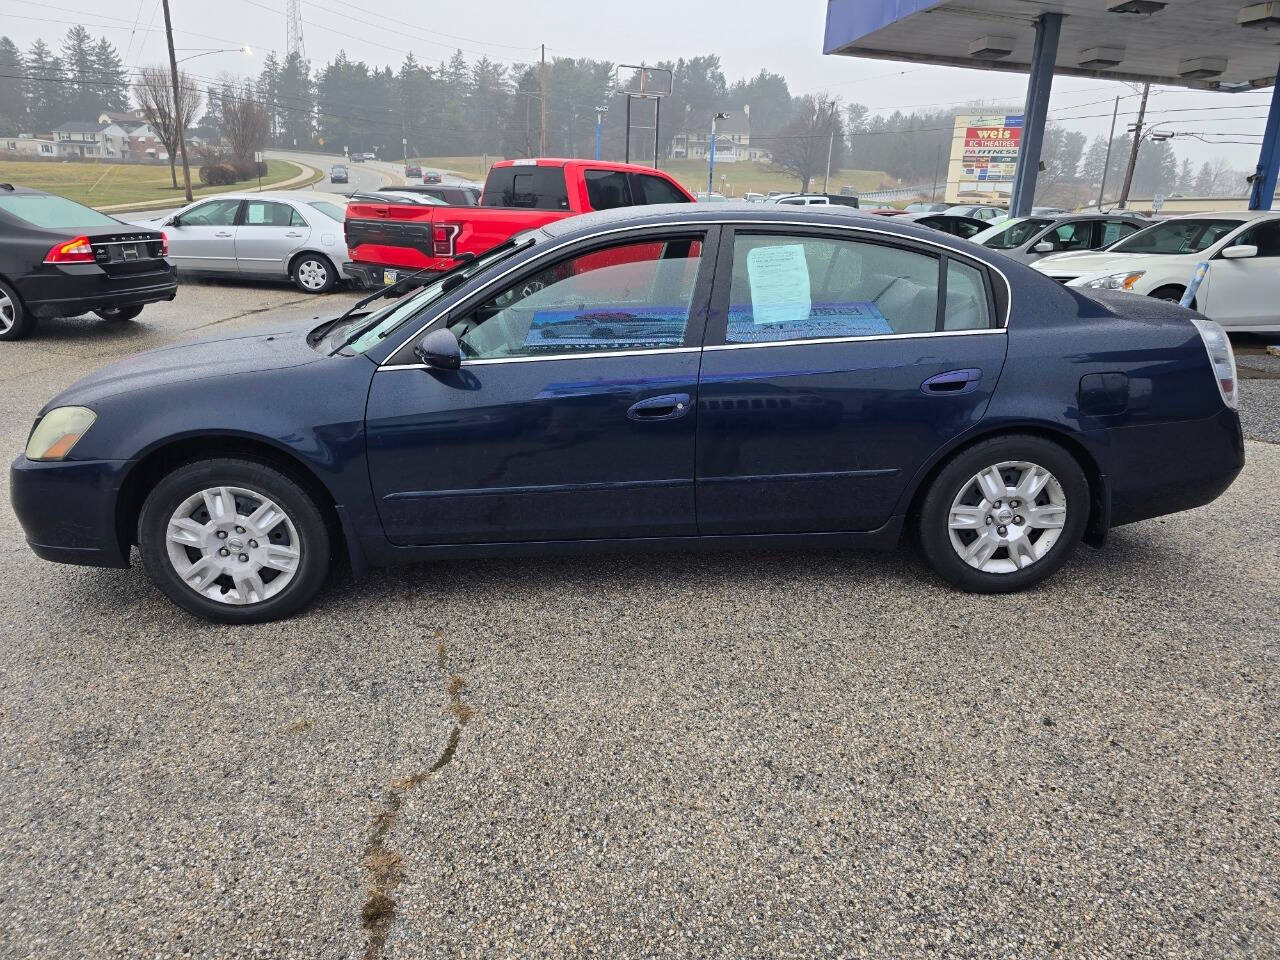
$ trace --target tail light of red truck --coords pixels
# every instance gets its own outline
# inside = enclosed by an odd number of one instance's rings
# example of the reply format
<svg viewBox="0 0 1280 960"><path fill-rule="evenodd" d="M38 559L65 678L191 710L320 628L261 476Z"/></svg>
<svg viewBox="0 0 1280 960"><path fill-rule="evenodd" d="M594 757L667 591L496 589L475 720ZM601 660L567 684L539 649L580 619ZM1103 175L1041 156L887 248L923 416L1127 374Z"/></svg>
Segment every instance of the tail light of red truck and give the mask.
<svg viewBox="0 0 1280 960"><path fill-rule="evenodd" d="M447 257L451 258L455 255L457 239L461 231L461 225L456 223L438 223L432 225L432 252L434 257Z"/></svg>

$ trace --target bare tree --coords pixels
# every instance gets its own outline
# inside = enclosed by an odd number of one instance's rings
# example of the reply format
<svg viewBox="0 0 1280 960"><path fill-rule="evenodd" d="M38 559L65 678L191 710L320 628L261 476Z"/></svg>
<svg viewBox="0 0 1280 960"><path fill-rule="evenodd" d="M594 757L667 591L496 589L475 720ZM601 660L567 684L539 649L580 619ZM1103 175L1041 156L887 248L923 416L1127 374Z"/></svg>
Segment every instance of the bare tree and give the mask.
<svg viewBox="0 0 1280 960"><path fill-rule="evenodd" d="M817 96L807 95L796 99L793 103L791 119L775 140L772 151L772 166L797 178L801 184L801 192L808 192L810 181L824 173L828 160L829 150L833 145L838 151L843 145L843 127L840 99L824 93ZM835 170L840 168L840 158L838 153L833 159Z"/></svg>
<svg viewBox="0 0 1280 960"><path fill-rule="evenodd" d="M256 152L265 148L270 132L270 117L265 107L257 100L252 86L247 83L237 91L227 91L223 93L221 102L223 139L229 144L233 159L240 164L253 163Z"/></svg>
<svg viewBox="0 0 1280 960"><path fill-rule="evenodd" d="M188 128L201 106L202 96L193 78L185 72L179 72L179 101L176 108L170 71L163 66L145 66L140 69L135 88L135 95L147 121L168 152L173 186L177 190L176 159L179 148L179 131Z"/></svg>

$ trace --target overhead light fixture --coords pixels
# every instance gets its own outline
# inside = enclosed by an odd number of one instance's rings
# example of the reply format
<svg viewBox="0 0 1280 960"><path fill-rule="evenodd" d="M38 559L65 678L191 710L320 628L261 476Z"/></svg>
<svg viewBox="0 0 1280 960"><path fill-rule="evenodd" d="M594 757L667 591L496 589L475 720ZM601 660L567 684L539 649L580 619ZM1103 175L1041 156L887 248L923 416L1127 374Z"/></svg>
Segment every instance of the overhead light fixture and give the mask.
<svg viewBox="0 0 1280 960"><path fill-rule="evenodd" d="M1123 62L1125 55L1125 48L1099 46L1079 51L1078 66L1082 68L1095 69L1102 69L1114 67Z"/></svg>
<svg viewBox="0 0 1280 960"><path fill-rule="evenodd" d="M1225 58L1213 57L1202 57L1182 61L1178 67L1178 75L1187 80L1201 80L1219 76L1227 69L1228 62Z"/></svg>
<svg viewBox="0 0 1280 960"><path fill-rule="evenodd" d="M1133 14L1150 14L1162 11L1167 5L1166 0L1107 0L1107 10L1112 13Z"/></svg>
<svg viewBox="0 0 1280 960"><path fill-rule="evenodd" d="M1264 81L1220 81L1216 86L1218 91L1229 93L1236 93L1253 90L1261 86L1270 86L1274 84L1274 78Z"/></svg>
<svg viewBox="0 0 1280 960"><path fill-rule="evenodd" d="M1280 3L1274 2L1263 2L1246 5L1240 12L1238 18L1238 24L1243 27L1264 28L1275 26L1280 26Z"/></svg>
<svg viewBox="0 0 1280 960"><path fill-rule="evenodd" d="M982 60L997 60L1009 56L1014 50L1016 43L1015 38L989 35L975 39L970 43L968 51L970 57Z"/></svg>

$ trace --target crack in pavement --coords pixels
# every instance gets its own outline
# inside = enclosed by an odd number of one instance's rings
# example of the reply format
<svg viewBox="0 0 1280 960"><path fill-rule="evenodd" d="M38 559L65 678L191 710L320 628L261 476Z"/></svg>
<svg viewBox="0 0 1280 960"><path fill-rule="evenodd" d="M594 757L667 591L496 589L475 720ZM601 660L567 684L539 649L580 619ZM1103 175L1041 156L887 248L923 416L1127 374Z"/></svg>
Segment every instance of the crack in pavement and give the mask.
<svg viewBox="0 0 1280 960"><path fill-rule="evenodd" d="M240 313L210 321L190 327L187 331L201 330L213 326L283 307L304 303L311 299L310 297L300 297L246 310Z"/></svg>
<svg viewBox="0 0 1280 960"><path fill-rule="evenodd" d="M390 784L384 794L383 808L373 819L370 835L365 847L362 865L368 876L368 895L361 912L362 925L369 934L362 960L381 960L387 936L395 918L396 902L392 894L405 875L405 866L401 857L388 844L388 835L398 821L401 808L410 792L420 786L451 762L456 754L463 729L474 715L474 710L462 700L461 694L467 683L461 675L451 674L445 686L449 699L448 712L453 719L449 735L441 754L427 769L415 772ZM437 639L438 666L448 675L448 669L445 642Z"/></svg>

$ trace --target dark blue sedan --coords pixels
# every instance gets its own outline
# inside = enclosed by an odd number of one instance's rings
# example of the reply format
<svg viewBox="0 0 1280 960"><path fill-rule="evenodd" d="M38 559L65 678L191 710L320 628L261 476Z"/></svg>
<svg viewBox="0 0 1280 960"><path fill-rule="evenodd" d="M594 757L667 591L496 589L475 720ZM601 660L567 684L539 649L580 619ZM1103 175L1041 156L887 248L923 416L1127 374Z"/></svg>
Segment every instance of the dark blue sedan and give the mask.
<svg viewBox="0 0 1280 960"><path fill-rule="evenodd" d="M150 351L79 382L46 405L12 471L12 499L32 549L53 561L124 567L135 543L151 577L178 605L211 619L244 623L288 616L315 597L335 561L345 558L357 574L369 564L550 550L748 547L889 547L910 532L939 576L965 590L1008 593L1053 574L1081 540L1101 547L1111 527L1205 504L1225 491L1244 465L1233 354L1221 327L1175 305L1117 294L1088 298L1000 255L927 229L848 211L689 205L590 214L520 236L398 300L309 329L282 330Z"/></svg>

